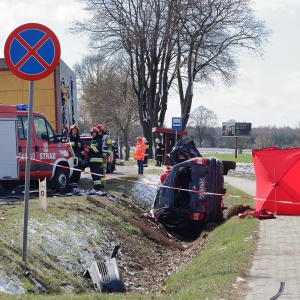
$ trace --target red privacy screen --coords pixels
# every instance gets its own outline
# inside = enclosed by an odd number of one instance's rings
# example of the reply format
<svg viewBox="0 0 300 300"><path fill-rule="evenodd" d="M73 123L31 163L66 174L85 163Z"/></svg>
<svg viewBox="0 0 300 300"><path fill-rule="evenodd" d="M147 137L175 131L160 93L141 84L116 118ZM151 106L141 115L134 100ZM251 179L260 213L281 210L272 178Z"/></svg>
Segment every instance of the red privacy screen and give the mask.
<svg viewBox="0 0 300 300"><path fill-rule="evenodd" d="M272 148L258 149L253 149L252 152L254 169L256 180L256 210L260 210L262 208L266 208L281 215L300 215L300 148L284 149L277 149L277 147L270 147Z"/></svg>

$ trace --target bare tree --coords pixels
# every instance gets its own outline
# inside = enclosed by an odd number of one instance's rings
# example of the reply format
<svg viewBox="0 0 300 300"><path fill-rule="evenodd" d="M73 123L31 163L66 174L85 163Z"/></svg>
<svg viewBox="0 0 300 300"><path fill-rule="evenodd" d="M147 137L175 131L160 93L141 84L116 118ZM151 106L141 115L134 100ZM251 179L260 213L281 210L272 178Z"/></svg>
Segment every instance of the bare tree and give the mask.
<svg viewBox="0 0 300 300"><path fill-rule="evenodd" d="M145 0L141 1L137 0L83 0L90 15L88 19L75 23L72 32L80 32L89 33L91 38L91 46L102 55L111 56L120 51L127 54L131 70L131 77L138 104L140 121L147 139L152 143L152 127L163 126L168 100L168 92L170 88L176 89L179 93L184 130L188 121L192 103L194 82L201 82L212 83L219 76L228 84L232 84L237 73L238 63L237 57L243 49L258 56L262 56L262 48L267 39L269 33L264 24L256 18L251 6L252 0Z"/></svg>
<svg viewBox="0 0 300 300"><path fill-rule="evenodd" d="M85 58L81 65L75 65L75 71L82 85L82 93L81 98L82 118L86 118L89 128L100 123L104 125L105 130L116 137L120 137L121 146L125 146L126 150L126 157L128 160L130 151L129 144L130 132L138 120L138 111L134 93L131 82L130 71L127 65L124 65L122 60L120 59L113 62L109 61L90 58Z"/></svg>
<svg viewBox="0 0 300 300"><path fill-rule="evenodd" d="M255 141L254 148L265 148L269 147L274 146L274 141L272 137L272 131L274 131L275 130L269 127L260 127L256 129L256 135Z"/></svg>
<svg viewBox="0 0 300 300"><path fill-rule="evenodd" d="M238 65L237 57L243 49L250 53L261 57L263 53L263 45L267 42L267 38L270 34L263 23L257 19L251 6L252 0L233 0L225 1L221 0L205 1L191 0L187 1L175 0L171 0L172 4L179 20L178 27L180 40L178 42L177 52L178 62L178 73L177 77L183 123L183 127L187 124L192 103L194 82L202 82L213 83L217 77L221 77L225 84L233 84L237 73ZM185 74L181 75L181 71L184 67Z"/></svg>
<svg viewBox="0 0 300 300"><path fill-rule="evenodd" d="M198 107L194 109L190 115L190 117L189 126L193 127L195 133L199 142L199 147L203 147L203 142L205 137L210 129L217 125L217 115L211 110L203 106L198 106Z"/></svg>
<svg viewBox="0 0 300 300"><path fill-rule="evenodd" d="M144 134L151 145L152 143L152 127L163 126L165 115L167 108L168 91L175 77L173 46L175 42L170 38L172 36L170 24L173 24L170 4L166 1L146 0L142 1L130 0L126 1L112 0L101 0L97 2L89 0L85 0L87 5L86 9L90 12L91 18L81 23L77 22L72 32L86 32L90 33L92 47L98 50L100 56L112 57L117 51L127 55L131 71L131 78L138 105L140 123L142 125ZM166 18L170 18L169 22Z"/></svg>

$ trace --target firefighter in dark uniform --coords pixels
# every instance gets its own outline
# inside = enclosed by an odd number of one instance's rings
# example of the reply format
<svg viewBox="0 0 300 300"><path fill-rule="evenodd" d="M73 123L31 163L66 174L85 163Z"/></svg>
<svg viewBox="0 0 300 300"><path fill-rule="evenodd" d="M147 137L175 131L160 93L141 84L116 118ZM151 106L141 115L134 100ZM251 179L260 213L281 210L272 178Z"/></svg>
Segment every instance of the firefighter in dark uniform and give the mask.
<svg viewBox="0 0 300 300"><path fill-rule="evenodd" d="M115 141L113 139L112 141L112 149L114 157L114 161L115 160L119 158L118 149L118 148Z"/></svg>
<svg viewBox="0 0 300 300"><path fill-rule="evenodd" d="M71 184L73 188L73 192L76 191L78 183L80 179L81 175L81 164L82 160L84 157L84 148L83 143L79 135L79 127L75 124L70 126L68 138L69 138L69 143L75 155L78 159L78 165L74 167L78 170L73 170L73 174L70 178L70 184Z"/></svg>
<svg viewBox="0 0 300 300"><path fill-rule="evenodd" d="M107 163L109 158L112 153L112 142L109 135L105 132L104 127L102 124L98 124L97 127L99 131L99 135L102 141L102 147L103 159L101 167L102 176L101 177L101 188L103 188L104 190L106 183L106 175Z"/></svg>
<svg viewBox="0 0 300 300"><path fill-rule="evenodd" d="M101 166L103 162L102 140L103 139L99 136L100 131L97 127L93 127L90 132L92 137L91 143L89 148L87 148L88 156L90 164L90 170L92 174L93 183L94 183L93 189L97 191L101 190Z"/></svg>
<svg viewBox="0 0 300 300"><path fill-rule="evenodd" d="M149 149L149 144L146 138L144 136L143 139L142 139L146 146L146 151L144 156L143 167L148 167L148 163Z"/></svg>
<svg viewBox="0 0 300 300"><path fill-rule="evenodd" d="M119 159L118 148L115 141L113 140L112 139L112 143L113 159L113 169L116 170L116 160Z"/></svg>
<svg viewBox="0 0 300 300"><path fill-rule="evenodd" d="M160 140L157 138L155 141L156 145L157 144L155 149L155 153L156 165L154 166L158 166L160 167L162 163L162 160L164 151L164 147Z"/></svg>

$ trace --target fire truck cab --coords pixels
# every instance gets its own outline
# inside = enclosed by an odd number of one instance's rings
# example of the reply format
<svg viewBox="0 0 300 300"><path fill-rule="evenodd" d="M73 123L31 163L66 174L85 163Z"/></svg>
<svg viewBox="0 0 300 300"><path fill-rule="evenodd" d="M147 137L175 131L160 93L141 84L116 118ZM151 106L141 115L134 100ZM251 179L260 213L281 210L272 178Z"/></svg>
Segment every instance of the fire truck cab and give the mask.
<svg viewBox="0 0 300 300"><path fill-rule="evenodd" d="M56 190L57 192L66 193L69 188L69 179L73 172L72 168L78 164L77 159L68 143L65 143L61 135L57 135L46 118L42 113L33 111L33 124L28 124L28 109L27 105L0 105L0 167L0 188L9 189L23 184L25 180L25 174L27 147L27 131L31 130L32 137L31 142L31 157L30 180L47 179L48 186Z"/></svg>

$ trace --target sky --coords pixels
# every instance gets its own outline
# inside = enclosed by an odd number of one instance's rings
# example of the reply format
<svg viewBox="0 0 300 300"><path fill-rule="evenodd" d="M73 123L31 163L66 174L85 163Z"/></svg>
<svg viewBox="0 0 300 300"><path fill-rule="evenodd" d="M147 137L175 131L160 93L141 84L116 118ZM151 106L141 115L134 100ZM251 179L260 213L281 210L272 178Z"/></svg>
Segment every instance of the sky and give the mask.
<svg viewBox="0 0 300 300"><path fill-rule="evenodd" d="M78 62L80 62L82 57L88 53L88 47L87 49L88 40L87 36L70 34L66 31L76 19L81 19L85 16L84 5L78 1L72 0L25 0L21 1L17 0L0 0L0 8L2 12L5 12L0 19L0 57L4 58L4 46L8 37L13 30L22 25L28 23L39 23L46 26L54 32L60 42L61 52L61 59L71 68Z"/></svg>
<svg viewBox="0 0 300 300"><path fill-rule="evenodd" d="M216 113L219 124L230 120L251 123L253 128L264 126L273 126L280 127L287 126L295 128L300 124L299 104L300 84L300 39L299 35L300 21L300 0L256 0L254 8L258 17L265 22L268 28L273 31L269 44L265 46L264 59L240 56L240 66L236 84L229 88L218 81L214 87L205 87L198 85L194 90L194 97L192 110L201 105ZM87 36L69 34L67 30L75 19L81 19L85 17L84 4L74 0L22 0L0 0L0 8L3 13L0 22L0 57L4 57L3 51L6 39L15 28L26 23L40 23L50 28L59 39L61 48L61 57L71 68L89 53ZM174 94L169 101L165 124L171 128L172 117L180 117L180 109L178 97Z"/></svg>

